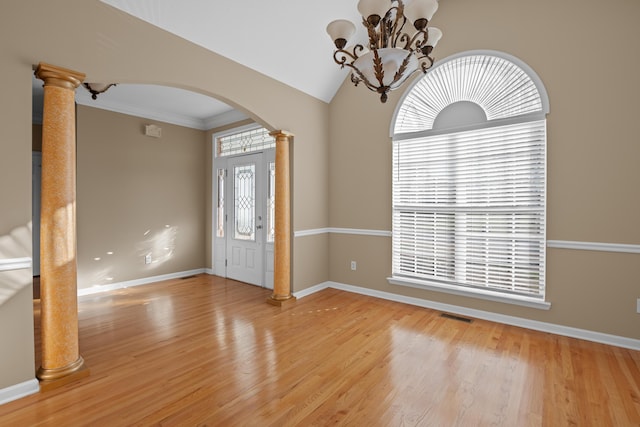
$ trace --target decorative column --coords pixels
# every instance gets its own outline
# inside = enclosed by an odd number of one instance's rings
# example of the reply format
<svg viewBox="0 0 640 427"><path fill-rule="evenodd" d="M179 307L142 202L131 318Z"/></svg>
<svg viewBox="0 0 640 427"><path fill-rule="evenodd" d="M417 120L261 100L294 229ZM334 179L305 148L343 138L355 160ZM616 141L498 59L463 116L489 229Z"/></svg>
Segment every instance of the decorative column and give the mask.
<svg viewBox="0 0 640 427"><path fill-rule="evenodd" d="M76 228L76 151L75 90L85 78L84 74L40 62L35 72L36 77L44 81L44 96L42 142L41 238L41 332L42 354L41 366L36 373L41 382L41 389L55 388L90 374L79 353L78 330Z"/></svg>
<svg viewBox="0 0 640 427"><path fill-rule="evenodd" d="M291 275L290 260L291 255L290 188L290 163L289 148L293 135L280 129L270 133L276 140L275 177L275 219L274 260L274 285L273 294L266 300L271 304L280 306L288 302L292 302L296 299L292 294L290 280Z"/></svg>

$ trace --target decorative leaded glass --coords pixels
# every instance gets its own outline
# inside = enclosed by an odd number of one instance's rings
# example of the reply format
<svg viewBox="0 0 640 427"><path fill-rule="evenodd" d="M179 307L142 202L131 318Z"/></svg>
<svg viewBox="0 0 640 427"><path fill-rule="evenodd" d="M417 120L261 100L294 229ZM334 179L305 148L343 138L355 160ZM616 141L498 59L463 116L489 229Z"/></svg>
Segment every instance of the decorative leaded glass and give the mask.
<svg viewBox="0 0 640 427"><path fill-rule="evenodd" d="M267 231L267 242L273 242L275 237L275 162L269 162L268 173L268 187L267 210L267 221L268 226Z"/></svg>
<svg viewBox="0 0 640 427"><path fill-rule="evenodd" d="M275 147L275 138L269 135L269 131L265 127L238 132L217 138L216 147L218 157L249 153L263 150Z"/></svg>
<svg viewBox="0 0 640 427"><path fill-rule="evenodd" d="M224 237L224 230L225 226L224 221L225 216L224 212L225 206L225 195L224 191L225 183L225 169L217 169L217 187L218 191L217 196L217 229L216 233L217 237Z"/></svg>
<svg viewBox="0 0 640 427"><path fill-rule="evenodd" d="M235 185L235 210L234 239L255 241L255 164L234 167Z"/></svg>

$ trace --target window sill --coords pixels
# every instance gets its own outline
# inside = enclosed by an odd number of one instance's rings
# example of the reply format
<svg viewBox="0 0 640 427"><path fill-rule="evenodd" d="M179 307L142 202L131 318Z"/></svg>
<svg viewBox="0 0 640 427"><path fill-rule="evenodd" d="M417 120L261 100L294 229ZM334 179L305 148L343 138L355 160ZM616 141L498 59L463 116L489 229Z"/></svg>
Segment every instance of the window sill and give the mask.
<svg viewBox="0 0 640 427"><path fill-rule="evenodd" d="M512 295L508 296L497 292L487 291L476 289L463 289L456 287L442 284L434 282L424 281L412 278L396 277L388 277L388 282L393 285L405 286L433 291L440 292L498 302L523 306L543 310L549 310L551 306L550 302L540 300L528 297Z"/></svg>

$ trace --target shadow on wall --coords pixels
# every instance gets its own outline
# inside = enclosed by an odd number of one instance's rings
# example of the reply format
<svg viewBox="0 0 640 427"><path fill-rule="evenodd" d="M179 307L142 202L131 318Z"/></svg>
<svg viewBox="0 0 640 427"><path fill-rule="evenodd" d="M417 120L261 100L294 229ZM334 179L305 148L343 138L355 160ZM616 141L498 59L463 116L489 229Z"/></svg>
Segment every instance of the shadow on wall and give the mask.
<svg viewBox="0 0 640 427"><path fill-rule="evenodd" d="M0 237L0 306L1 306L24 288L32 285L33 281L31 266L32 236L32 226L30 221L26 226L22 226L14 229L8 234Z"/></svg>
<svg viewBox="0 0 640 427"><path fill-rule="evenodd" d="M143 270L148 271L155 270L174 257L178 232L178 227L167 224L156 230L150 229L145 230L142 234L142 239L136 244L135 253L144 264ZM123 277L118 277L118 263L124 260L119 256L123 252L114 249L103 253L97 254L93 257L93 263L89 280L89 286L83 289L107 287L116 283L121 283Z"/></svg>
<svg viewBox="0 0 640 427"><path fill-rule="evenodd" d="M176 239L178 232L178 227L167 224L163 229L156 231L149 229L143 233L144 239L138 245L138 255L144 258L145 264L151 269L155 269L172 258L176 247Z"/></svg>

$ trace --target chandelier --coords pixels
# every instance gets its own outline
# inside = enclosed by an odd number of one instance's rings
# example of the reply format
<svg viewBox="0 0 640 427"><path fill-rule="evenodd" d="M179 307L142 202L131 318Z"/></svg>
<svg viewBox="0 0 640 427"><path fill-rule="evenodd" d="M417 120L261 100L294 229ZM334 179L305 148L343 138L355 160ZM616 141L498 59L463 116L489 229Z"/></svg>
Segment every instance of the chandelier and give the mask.
<svg viewBox="0 0 640 427"><path fill-rule="evenodd" d="M93 100L96 100L98 95L105 92L107 90L111 87L117 85L115 84L92 83L83 83L83 86L90 92L92 96L91 96Z"/></svg>
<svg viewBox="0 0 640 427"><path fill-rule="evenodd" d="M336 47L333 57L338 66L351 68L351 80L356 87L361 82L369 89L380 94L380 102L386 102L388 92L397 88L410 76L420 68L425 74L434 62L430 54L442 35L442 30L427 25L438 8L438 0L360 0L357 7L368 34L368 44L346 45L357 29L349 20L336 20L327 25L327 32L334 42Z"/></svg>

